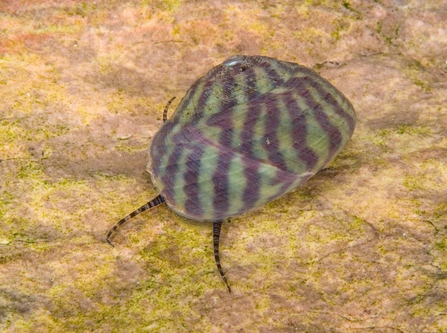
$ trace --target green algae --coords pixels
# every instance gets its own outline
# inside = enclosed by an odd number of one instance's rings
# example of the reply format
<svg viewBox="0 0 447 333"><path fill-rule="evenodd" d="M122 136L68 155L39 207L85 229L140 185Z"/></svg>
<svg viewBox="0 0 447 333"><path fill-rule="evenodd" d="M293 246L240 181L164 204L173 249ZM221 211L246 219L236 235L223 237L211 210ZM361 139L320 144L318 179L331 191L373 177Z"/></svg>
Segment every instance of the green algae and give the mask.
<svg viewBox="0 0 447 333"><path fill-rule="evenodd" d="M171 13L176 11L182 5L183 1L179 0L162 0L164 1L156 0L141 0L140 3L141 6L153 6L159 10L165 12Z"/></svg>

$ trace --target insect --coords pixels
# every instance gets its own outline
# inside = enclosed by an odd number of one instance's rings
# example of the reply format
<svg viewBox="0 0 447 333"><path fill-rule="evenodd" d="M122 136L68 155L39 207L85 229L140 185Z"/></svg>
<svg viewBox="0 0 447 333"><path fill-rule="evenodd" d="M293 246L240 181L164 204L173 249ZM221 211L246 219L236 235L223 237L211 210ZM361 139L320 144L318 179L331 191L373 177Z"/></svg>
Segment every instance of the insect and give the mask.
<svg viewBox="0 0 447 333"><path fill-rule="evenodd" d="M165 203L176 213L188 219L212 223L214 256L218 271L230 293L231 289L220 263L219 242L221 227L224 220L261 206L293 190L328 164L343 148L353 133L356 120L353 107L346 97L331 84L309 68L293 63L262 56L244 56L239 55L230 58L212 69L191 86L181 101L171 119L167 120L167 111L172 99L166 105L163 115L164 124L153 138L149 151L148 171L159 195L122 219L108 232L106 241L113 246L110 240L113 233L129 219L150 208Z"/></svg>

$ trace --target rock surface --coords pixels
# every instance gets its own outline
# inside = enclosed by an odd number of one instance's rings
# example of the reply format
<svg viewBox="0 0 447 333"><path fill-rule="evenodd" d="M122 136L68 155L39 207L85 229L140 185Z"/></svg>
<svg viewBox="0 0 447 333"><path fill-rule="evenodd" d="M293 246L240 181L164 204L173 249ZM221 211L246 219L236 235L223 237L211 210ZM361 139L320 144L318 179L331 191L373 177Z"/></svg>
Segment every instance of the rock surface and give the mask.
<svg viewBox="0 0 447 333"><path fill-rule="evenodd" d="M447 332L447 16L446 2L431 0L331 1L144 1L29 1L9 0L0 2L0 304L0 331L5 332ZM163 205L132 220L114 238L116 249L104 243L105 234L116 221L157 194L145 171L147 143L160 126L163 107L170 97L177 96L176 105L190 85L211 68L233 54L265 55L313 67L351 99L359 120L352 140L334 162L296 191L224 225L221 243L222 262L234 293L229 294L216 272L212 251L211 226L196 227L182 223Z"/></svg>

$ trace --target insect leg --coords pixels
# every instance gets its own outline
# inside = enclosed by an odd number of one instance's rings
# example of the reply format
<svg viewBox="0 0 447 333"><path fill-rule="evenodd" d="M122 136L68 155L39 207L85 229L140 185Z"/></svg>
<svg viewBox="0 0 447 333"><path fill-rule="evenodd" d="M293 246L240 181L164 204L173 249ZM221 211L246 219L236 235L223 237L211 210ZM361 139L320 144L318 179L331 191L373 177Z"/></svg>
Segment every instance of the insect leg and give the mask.
<svg viewBox="0 0 447 333"><path fill-rule="evenodd" d="M218 220L220 221L214 221L213 224L213 240L214 254L215 260L219 273L227 287L228 290L231 294L231 289L229 285L227 280L220 263L219 245L220 233L223 220Z"/></svg>

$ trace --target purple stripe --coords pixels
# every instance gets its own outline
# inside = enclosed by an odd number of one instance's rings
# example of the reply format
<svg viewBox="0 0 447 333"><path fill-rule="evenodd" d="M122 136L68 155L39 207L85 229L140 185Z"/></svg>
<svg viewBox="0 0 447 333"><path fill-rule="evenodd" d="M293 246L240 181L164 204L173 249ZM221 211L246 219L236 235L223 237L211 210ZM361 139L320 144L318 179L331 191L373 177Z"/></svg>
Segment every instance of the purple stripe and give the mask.
<svg viewBox="0 0 447 333"><path fill-rule="evenodd" d="M200 119L204 117L204 110L208 102L208 100L211 94L212 88L213 90L214 82L212 81L206 81L206 82L201 93L196 106L194 110L194 114L191 118L191 123L197 123Z"/></svg>
<svg viewBox="0 0 447 333"><path fill-rule="evenodd" d="M227 216L229 205L228 177L228 174L230 167L233 154L230 150L224 150L220 152L216 169L212 177L213 188L214 192L213 204L214 208L214 218L217 220L223 217Z"/></svg>
<svg viewBox="0 0 447 333"><path fill-rule="evenodd" d="M308 75L304 79L308 81L312 81L311 85L317 90L321 97L322 93L327 94L321 98L333 107L335 112L341 117L347 120L351 135L353 133L355 126L355 118L354 113L351 114L345 111L348 109L342 105L334 98L334 94L328 91L327 86L331 87L330 91L335 91L335 94L339 95L345 104L346 103L353 111L353 107L349 100L336 88L332 84L326 80L322 78L314 71L303 66L300 72Z"/></svg>
<svg viewBox="0 0 447 333"><path fill-rule="evenodd" d="M191 100L197 92L197 90L200 84L202 79L198 79L200 80L195 81L191 87L188 90L185 95L180 102L171 119L171 121L176 122L177 122L179 118L183 113L187 106L189 106Z"/></svg>
<svg viewBox="0 0 447 333"><path fill-rule="evenodd" d="M280 151L279 150L280 144L278 140L277 134L280 123L280 120L282 116L282 111L278 108L277 104L278 100L278 94L266 100L263 99L263 103L267 109L267 113L264 125L264 132L262 145L268 154L268 159L271 164L282 170L287 170L287 166L285 161ZM267 94L266 97L272 96Z"/></svg>
<svg viewBox="0 0 447 333"><path fill-rule="evenodd" d="M355 120L354 116L346 112L344 107L340 105L340 103L336 100L332 94L328 93L324 96L324 100L333 107L334 110L339 116L347 121L349 128L351 136L353 132L355 127ZM349 106L353 111L353 107L351 103L343 96L345 95L340 94L344 102L349 105Z"/></svg>
<svg viewBox="0 0 447 333"><path fill-rule="evenodd" d="M318 82L315 81L308 77L306 77L301 80L306 85L307 90L305 94L299 96L304 99L306 104L312 111L312 113L319 124L324 131L330 137L329 144L330 146L327 158L326 157L325 163L332 159L334 155L340 148L342 144L342 135L338 127L332 124L324 110L323 105L318 101L310 94L309 87L313 87L317 91L320 93L323 91L329 95L324 88L319 86ZM333 105L334 108L339 107L338 104Z"/></svg>
<svg viewBox="0 0 447 333"><path fill-rule="evenodd" d="M175 200L174 181L178 172L179 168L178 163L181 157L183 150L178 147L173 149L166 165L165 172L163 176L161 177L161 181L164 185L164 189L162 193L166 200L170 205L175 205ZM154 176L159 177L158 173Z"/></svg>
<svg viewBox="0 0 447 333"><path fill-rule="evenodd" d="M251 207L258 200L259 194L259 179L260 177L258 173L259 165L259 161L255 160L253 149L253 144L255 141L253 140L255 127L259 119L262 109L258 103L252 103L247 104L247 109L242 129L240 135L240 140L241 144L239 148L236 148L239 153L243 156L242 160L244 167L243 173L246 180L246 186L244 190L243 197L244 206L241 210L241 212L247 209L246 207ZM254 89L256 89L255 85L253 83Z"/></svg>
<svg viewBox="0 0 447 333"><path fill-rule="evenodd" d="M204 108L207 104L212 90L216 83L216 80L209 80L210 77L215 77L221 66L217 66L211 70L203 77L194 82L194 83L188 90L185 96L182 100L178 108L175 113L175 119L172 121L177 122L179 118L183 115L187 107L191 105L191 100L197 99L197 104L193 111L194 112L193 117L190 118L192 123L198 122L202 118L204 117ZM203 88L200 90L197 89L204 83ZM198 98L194 95L199 94Z"/></svg>
<svg viewBox="0 0 447 333"><path fill-rule="evenodd" d="M228 187L229 183L228 176L229 171L234 154L232 149L233 129L232 113L234 110L235 99L233 98L234 90L234 78L231 76L224 76L222 79L224 93L223 94L222 104L219 106L219 110L208 118L207 125L218 127L222 130L219 137L219 155L215 171L212 177L214 192L213 204L214 210L214 217L216 220L222 218L222 216L227 216L229 207L229 192Z"/></svg>
<svg viewBox="0 0 447 333"><path fill-rule="evenodd" d="M198 182L199 174L201 166L201 159L204 152L203 143L198 143L193 146L193 151L187 157L185 163L186 170L183 176L184 185L183 189L187 197L185 204L185 209L187 213L191 216L196 216L199 220L203 215L203 210L201 206L200 199L200 187Z"/></svg>
<svg viewBox="0 0 447 333"><path fill-rule="evenodd" d="M259 115L261 111L257 103L249 102L253 99L259 95L259 91L256 85L257 80L255 71L251 68L247 73L245 80L245 90L246 98L247 102L246 107L245 117L242 130L241 131L239 141L241 145L239 149L235 148L244 156L253 156L252 145L255 126L259 118Z"/></svg>
<svg viewBox="0 0 447 333"><path fill-rule="evenodd" d="M261 110L260 106L252 104L248 104L248 108L240 138L242 143L239 150L243 156L242 160L244 168L243 172L246 182L245 188L242 196L243 206L238 213L241 213L254 207L259 198L260 186L260 176L259 171L260 162L254 158L253 147L252 143L254 134L254 129L259 117Z"/></svg>
<svg viewBox="0 0 447 333"><path fill-rule="evenodd" d="M294 181L295 182L298 177L298 175L285 171L277 169L275 176L275 180L272 185L276 185L282 183L282 185L280 189L274 195L270 196L266 202L269 202L283 195L291 185ZM304 178L303 179L300 183L301 184L311 176Z"/></svg>
<svg viewBox="0 0 447 333"><path fill-rule="evenodd" d="M246 182L245 188L242 197L243 203L243 207L239 210L238 214L240 214L255 207L255 205L259 199L261 181L261 177L258 170L259 170L260 163L256 160L243 156L242 160L244 167L243 173L245 178Z"/></svg>
<svg viewBox="0 0 447 333"><path fill-rule="evenodd" d="M160 160L167 150L167 145L166 147L168 133L170 133L173 127L173 122L167 121L156 134L153 139L151 145L151 153L152 165L154 174L159 174L159 170Z"/></svg>
<svg viewBox="0 0 447 333"><path fill-rule="evenodd" d="M282 86L287 78L285 78L279 75L275 67L268 63L264 63L263 65L264 65L263 69L268 79L270 85L274 88L276 88Z"/></svg>
<svg viewBox="0 0 447 333"><path fill-rule="evenodd" d="M247 111L245 120L241 131L240 138L241 145L238 151L244 156L248 156L253 157L253 143L254 129L259 117L260 110L257 105L250 104Z"/></svg>
<svg viewBox="0 0 447 333"><path fill-rule="evenodd" d="M259 95L260 93L256 85L256 75L254 69L251 67L245 71L245 82L244 86L245 100L248 102Z"/></svg>
<svg viewBox="0 0 447 333"><path fill-rule="evenodd" d="M181 171L179 167L179 162L186 148L186 146L191 140L192 135L191 130L191 125L183 127L181 131L172 136L173 123L168 122L157 134L152 143L151 148L156 150L156 152L152 154L153 168L154 178L159 178L164 187L162 193L166 200L171 205L175 205L175 188L177 184L175 183L177 174ZM165 165L165 169L163 174L160 178L160 165L162 158L165 154L170 154ZM169 142L170 146L165 145ZM160 147L164 147L160 151Z"/></svg>
<svg viewBox="0 0 447 333"><path fill-rule="evenodd" d="M292 126L291 125L292 131L291 135L293 142L293 147L297 154L299 159L304 162L306 170L312 170L318 162L318 156L311 148L307 146L307 140L308 134L306 114L313 111L307 109L303 110L297 102L296 98L294 98L293 93L297 93L297 89L300 99L309 94L306 86L301 81L294 78L292 82L288 81L286 84L295 85L293 92L284 95L284 101L291 120Z"/></svg>

